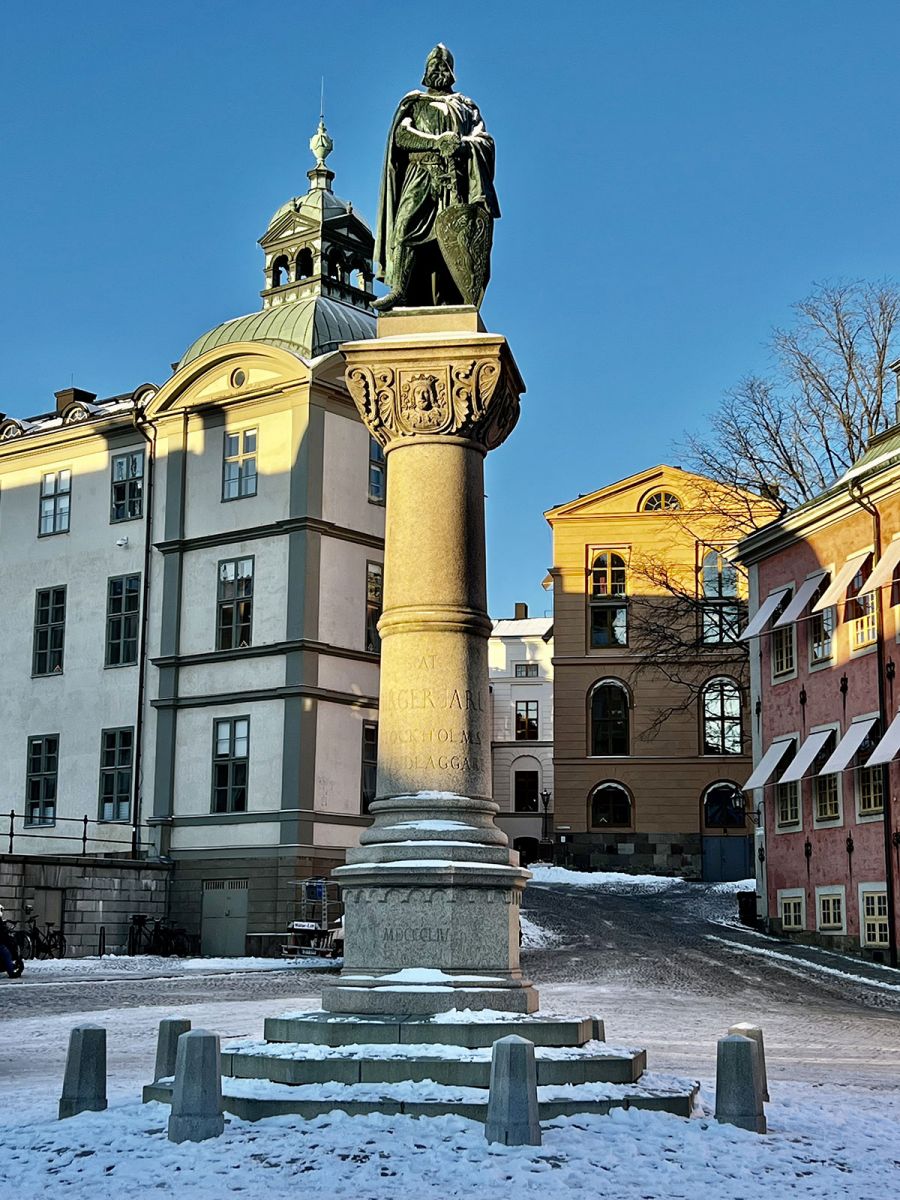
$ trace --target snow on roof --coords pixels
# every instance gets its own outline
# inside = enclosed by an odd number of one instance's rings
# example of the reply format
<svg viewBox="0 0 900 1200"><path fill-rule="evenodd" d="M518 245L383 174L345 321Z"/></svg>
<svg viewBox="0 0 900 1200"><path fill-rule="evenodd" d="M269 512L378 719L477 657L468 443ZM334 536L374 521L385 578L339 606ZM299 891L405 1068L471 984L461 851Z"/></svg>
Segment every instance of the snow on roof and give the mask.
<svg viewBox="0 0 900 1200"><path fill-rule="evenodd" d="M512 619L500 619L493 622L492 636L499 637L545 637L552 633L553 623L553 617L544 617L540 618Z"/></svg>

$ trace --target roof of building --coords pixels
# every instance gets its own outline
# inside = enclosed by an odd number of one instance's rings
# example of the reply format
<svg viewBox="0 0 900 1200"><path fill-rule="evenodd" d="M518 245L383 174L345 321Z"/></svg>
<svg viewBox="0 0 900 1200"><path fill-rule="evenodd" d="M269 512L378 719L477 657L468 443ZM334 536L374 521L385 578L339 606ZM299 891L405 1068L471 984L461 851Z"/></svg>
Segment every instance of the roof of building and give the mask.
<svg viewBox="0 0 900 1200"><path fill-rule="evenodd" d="M315 295L255 312L224 322L205 333L187 349L178 366L183 367L209 350L231 343L251 341L264 342L292 352L309 359L334 350L343 342L375 337L376 320L375 315L323 295Z"/></svg>
<svg viewBox="0 0 900 1200"><path fill-rule="evenodd" d="M318 223L329 221L351 215L367 229L371 231L368 224L358 211L354 209L352 203L323 188L318 188L298 197L294 197L279 207L273 215L267 227L267 232L275 226L285 214L292 213L305 214Z"/></svg>
<svg viewBox="0 0 900 1200"><path fill-rule="evenodd" d="M493 625L492 636L499 637L538 637L547 638L552 635L553 621L552 616L542 618L508 619L494 620Z"/></svg>
<svg viewBox="0 0 900 1200"><path fill-rule="evenodd" d="M103 398L94 397L92 401L78 400L61 411L57 410L20 418L0 416L0 443L11 442L23 438L60 430L64 427L114 418L128 418L142 402L156 391L155 385L144 383L134 391Z"/></svg>

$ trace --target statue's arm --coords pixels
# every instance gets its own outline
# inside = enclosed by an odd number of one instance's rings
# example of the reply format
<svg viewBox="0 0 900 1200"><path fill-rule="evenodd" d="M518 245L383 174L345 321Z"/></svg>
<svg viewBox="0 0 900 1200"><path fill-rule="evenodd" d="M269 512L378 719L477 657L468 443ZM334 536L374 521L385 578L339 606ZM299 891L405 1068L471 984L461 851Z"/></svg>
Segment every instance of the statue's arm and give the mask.
<svg viewBox="0 0 900 1200"><path fill-rule="evenodd" d="M453 133L434 134L417 129L413 124L411 117L407 116L401 120L397 126L395 134L395 144L403 149L411 151L434 150L440 152L453 151L459 144L459 136Z"/></svg>
<svg viewBox="0 0 900 1200"><path fill-rule="evenodd" d="M494 143L491 135L487 133L483 119L478 108L473 103L472 108L472 126L471 131L463 136L462 141L465 143L476 144L481 146L493 148Z"/></svg>

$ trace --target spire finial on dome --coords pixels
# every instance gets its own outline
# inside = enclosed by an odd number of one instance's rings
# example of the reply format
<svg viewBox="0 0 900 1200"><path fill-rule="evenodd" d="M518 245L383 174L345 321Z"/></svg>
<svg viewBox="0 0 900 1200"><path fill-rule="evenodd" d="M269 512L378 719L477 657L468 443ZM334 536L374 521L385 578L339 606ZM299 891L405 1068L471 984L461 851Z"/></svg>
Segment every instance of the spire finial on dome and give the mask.
<svg viewBox="0 0 900 1200"><path fill-rule="evenodd" d="M324 121L324 117L320 116L318 127L309 144L311 150L316 159L316 167L325 167L325 161L333 148L333 142L327 131Z"/></svg>

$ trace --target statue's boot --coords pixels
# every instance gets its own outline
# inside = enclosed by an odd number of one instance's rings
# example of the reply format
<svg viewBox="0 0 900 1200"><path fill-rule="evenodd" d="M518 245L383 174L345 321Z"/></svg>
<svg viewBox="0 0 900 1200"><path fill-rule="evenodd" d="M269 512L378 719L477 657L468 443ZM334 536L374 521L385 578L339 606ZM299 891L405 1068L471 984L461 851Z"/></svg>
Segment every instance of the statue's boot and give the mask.
<svg viewBox="0 0 900 1200"><path fill-rule="evenodd" d="M414 257L411 248L400 246L394 252L392 265L392 273L394 282L392 290L385 296L373 303L371 307L380 312L387 312L396 307L405 305L407 300L407 291L412 272Z"/></svg>

